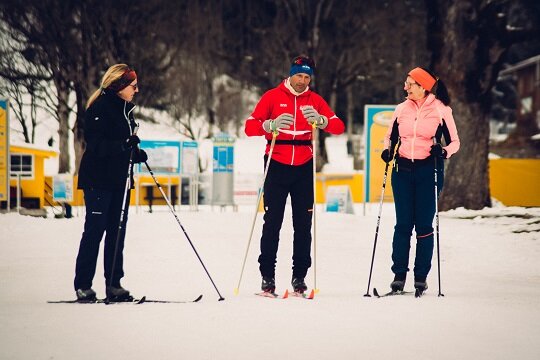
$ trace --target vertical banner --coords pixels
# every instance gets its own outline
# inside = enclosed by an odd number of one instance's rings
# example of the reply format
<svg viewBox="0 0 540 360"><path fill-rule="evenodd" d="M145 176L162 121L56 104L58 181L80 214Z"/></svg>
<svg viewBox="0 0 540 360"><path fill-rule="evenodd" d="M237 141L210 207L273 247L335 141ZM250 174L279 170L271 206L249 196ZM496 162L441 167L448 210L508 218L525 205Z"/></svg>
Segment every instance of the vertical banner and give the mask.
<svg viewBox="0 0 540 360"><path fill-rule="evenodd" d="M198 158L198 143L194 141L183 141L181 149L182 149L181 154L181 173L188 175L194 175L199 173Z"/></svg>
<svg viewBox="0 0 540 360"><path fill-rule="evenodd" d="M234 145L235 139L231 136L225 133L218 133L213 139L213 170L212 193L212 205L234 205Z"/></svg>
<svg viewBox="0 0 540 360"><path fill-rule="evenodd" d="M364 152L365 156L364 167L364 196L365 202L379 202L381 194L382 184L384 176L385 163L381 160L380 155L384 149L384 138L392 119L392 115L396 107L395 105L365 105L364 110L364 140L365 147ZM389 168L384 197L384 201L392 202L393 198L390 179L391 169Z"/></svg>
<svg viewBox="0 0 540 360"><path fill-rule="evenodd" d="M10 157L9 150L9 103L7 99L0 99L0 201L9 201L9 176L10 178L9 169L9 161ZM9 210L9 203L8 208Z"/></svg>

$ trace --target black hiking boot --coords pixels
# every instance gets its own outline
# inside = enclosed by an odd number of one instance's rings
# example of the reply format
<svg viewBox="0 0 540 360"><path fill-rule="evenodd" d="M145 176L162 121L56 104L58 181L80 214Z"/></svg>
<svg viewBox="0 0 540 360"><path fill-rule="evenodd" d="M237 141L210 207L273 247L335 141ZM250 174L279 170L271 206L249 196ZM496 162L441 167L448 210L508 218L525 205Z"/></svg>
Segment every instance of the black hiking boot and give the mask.
<svg viewBox="0 0 540 360"><path fill-rule="evenodd" d="M425 292L428 288L428 285L425 279L421 279L419 280L415 280L414 286L416 290L420 292L421 293Z"/></svg>
<svg viewBox="0 0 540 360"><path fill-rule="evenodd" d="M111 301L128 301L132 300L132 298L129 291L125 289L120 285L116 286L107 286L106 289L106 295L108 300Z"/></svg>
<svg viewBox="0 0 540 360"><path fill-rule="evenodd" d="M275 279L272 277L268 277L262 276L261 290L265 292L274 293L275 291Z"/></svg>
<svg viewBox="0 0 540 360"><path fill-rule="evenodd" d="M91 288L87 289L77 289L76 292L77 300L80 302L92 302L97 300L96 296L96 292L92 289Z"/></svg>
<svg viewBox="0 0 540 360"><path fill-rule="evenodd" d="M392 282L390 286L393 292L403 291L406 279L406 274L395 274L394 281Z"/></svg>
<svg viewBox="0 0 540 360"><path fill-rule="evenodd" d="M293 277L291 282L294 292L301 293L303 293L307 290L307 286L304 281L304 278L297 277Z"/></svg>

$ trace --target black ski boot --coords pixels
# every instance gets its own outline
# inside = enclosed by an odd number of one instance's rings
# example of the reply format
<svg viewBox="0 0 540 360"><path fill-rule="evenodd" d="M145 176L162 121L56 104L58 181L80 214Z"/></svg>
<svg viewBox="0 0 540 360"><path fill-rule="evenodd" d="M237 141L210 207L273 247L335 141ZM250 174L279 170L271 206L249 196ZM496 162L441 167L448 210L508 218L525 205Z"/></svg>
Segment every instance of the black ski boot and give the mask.
<svg viewBox="0 0 540 360"><path fill-rule="evenodd" d="M265 292L274 293L275 291L275 279L272 277L268 277L262 276L261 290Z"/></svg>
<svg viewBox="0 0 540 360"><path fill-rule="evenodd" d="M107 286L106 289L106 295L108 300L111 301L118 301L116 302L125 301L130 301L133 299L130 295L130 292L122 287L123 286L119 285L117 286Z"/></svg>
<svg viewBox="0 0 540 360"><path fill-rule="evenodd" d="M415 292L415 296L418 297L422 296L424 292L428 289L428 286L425 278L415 278L415 284L414 282Z"/></svg>
<svg viewBox="0 0 540 360"><path fill-rule="evenodd" d="M303 293L307 290L307 286L304 281L304 278L297 277L293 277L291 282L294 292L301 293Z"/></svg>
<svg viewBox="0 0 540 360"><path fill-rule="evenodd" d="M91 288L87 289L77 289L76 292L77 300L80 302L93 302L97 300L96 296L96 292L92 289Z"/></svg>
<svg viewBox="0 0 540 360"><path fill-rule="evenodd" d="M400 292L404 290L404 287L406 279L406 274L395 274L394 280L391 284L390 286L393 292Z"/></svg>

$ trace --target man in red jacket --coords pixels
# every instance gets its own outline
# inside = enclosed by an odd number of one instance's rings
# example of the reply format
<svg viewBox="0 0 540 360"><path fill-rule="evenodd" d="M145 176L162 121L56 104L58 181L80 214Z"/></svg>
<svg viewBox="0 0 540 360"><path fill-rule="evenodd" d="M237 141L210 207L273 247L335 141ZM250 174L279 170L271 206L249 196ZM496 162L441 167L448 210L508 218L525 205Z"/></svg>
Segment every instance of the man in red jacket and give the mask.
<svg viewBox="0 0 540 360"><path fill-rule="evenodd" d="M282 225L287 195L291 195L292 215L294 232L292 285L295 292L304 292L307 288L304 279L311 264L311 227L314 202L313 185L313 161L312 132L313 126L332 134L341 134L344 130L344 124L335 114L321 96L310 90L309 86L315 67L314 61L306 56L297 56L292 62L289 77L276 87L266 92L261 98L245 124L245 133L249 136L265 136L267 140L264 162L270 161L264 185L264 222L261 240L261 253L258 260L262 279L262 291L275 292L275 269L280 230ZM268 159L273 132L277 136L271 159Z"/></svg>

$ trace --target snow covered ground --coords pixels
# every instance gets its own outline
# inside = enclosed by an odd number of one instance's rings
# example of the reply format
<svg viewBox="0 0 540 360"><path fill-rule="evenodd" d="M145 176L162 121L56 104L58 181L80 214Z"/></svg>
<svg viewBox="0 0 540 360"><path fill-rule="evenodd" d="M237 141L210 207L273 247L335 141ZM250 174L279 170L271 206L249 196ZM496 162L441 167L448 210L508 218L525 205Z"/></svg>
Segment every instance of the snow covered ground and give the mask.
<svg viewBox="0 0 540 360"><path fill-rule="evenodd" d="M177 213L225 300L220 302L218 296L171 213L164 206L151 213L131 209L125 253L125 277L122 284L136 295L156 299L189 300L202 293L204 297L199 303L185 304L102 305L46 304L47 300L75 298L72 286L74 263L83 226L82 208L74 211L79 215L73 219L33 218L16 214L0 214L0 359L268 359L298 357L313 359L540 359L540 268L538 261L540 254L539 209L498 208L472 212L459 209L441 214L442 290L446 297L438 297L436 257L428 280L430 287L425 297L404 296L381 298L365 297L378 205L369 205L365 217L357 207L356 215L318 212L317 251L317 284L320 291L313 301L298 299L275 300L253 296L261 284L256 261L262 219L259 214L239 295L234 295L246 246L253 206L240 207L239 212L221 211L202 206L199 212L182 210ZM378 290L386 291L391 280L390 247L394 217L392 204L386 204L383 210L372 283ZM278 290L284 291L290 280L292 226L289 212L284 223L276 276ZM104 296L101 253L93 289ZM307 277L309 286L313 286L313 270ZM405 288L413 288L411 276Z"/></svg>

